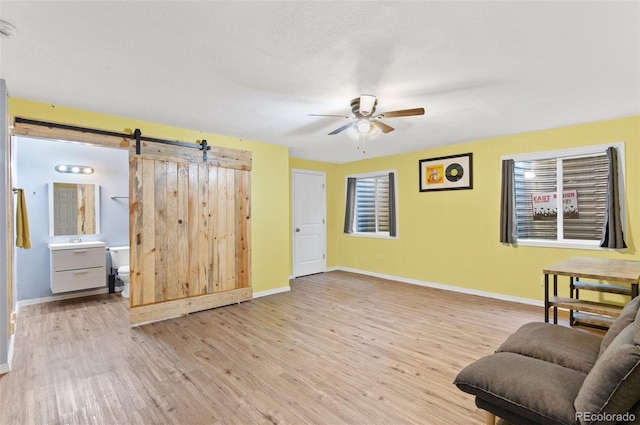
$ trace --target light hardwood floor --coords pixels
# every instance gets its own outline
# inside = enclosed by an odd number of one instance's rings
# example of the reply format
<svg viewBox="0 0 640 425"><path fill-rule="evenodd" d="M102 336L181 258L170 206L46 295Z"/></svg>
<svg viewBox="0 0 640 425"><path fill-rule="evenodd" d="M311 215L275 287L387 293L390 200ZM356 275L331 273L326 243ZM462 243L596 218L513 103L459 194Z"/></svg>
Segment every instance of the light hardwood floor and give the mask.
<svg viewBox="0 0 640 425"><path fill-rule="evenodd" d="M342 272L332 272L291 280L291 291L132 329L128 327L127 301L117 295L103 295L24 307L20 311L12 372L0 376L0 424L386 424L483 424L484 414L476 408L472 397L460 391L451 383L459 370L479 357L492 353L499 344L523 323L543 320L542 308L443 291Z"/></svg>

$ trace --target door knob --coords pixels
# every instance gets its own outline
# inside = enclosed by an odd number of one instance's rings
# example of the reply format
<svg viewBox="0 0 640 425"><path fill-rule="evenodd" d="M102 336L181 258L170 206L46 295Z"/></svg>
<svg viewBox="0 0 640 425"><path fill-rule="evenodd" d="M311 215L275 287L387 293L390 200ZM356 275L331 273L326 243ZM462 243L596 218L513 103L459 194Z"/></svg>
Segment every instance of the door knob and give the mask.
<svg viewBox="0 0 640 425"><path fill-rule="evenodd" d="M296 232L300 232L301 229L300 228L296 228L295 230Z"/></svg>

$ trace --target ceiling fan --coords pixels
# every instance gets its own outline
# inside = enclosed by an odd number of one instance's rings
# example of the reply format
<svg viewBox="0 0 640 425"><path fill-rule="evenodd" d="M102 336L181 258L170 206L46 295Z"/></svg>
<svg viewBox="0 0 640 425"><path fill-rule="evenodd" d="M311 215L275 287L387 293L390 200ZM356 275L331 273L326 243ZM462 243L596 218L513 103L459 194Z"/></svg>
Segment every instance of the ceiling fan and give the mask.
<svg viewBox="0 0 640 425"><path fill-rule="evenodd" d="M342 132L350 128L355 128L360 136L369 134L376 135L380 133L389 133L395 129L381 121L382 118L406 117L407 116L424 115L425 111L424 108L417 108L385 112L375 115L377 103L377 98L372 95L362 95L351 101L351 105L353 116L314 114L309 114L309 116L325 116L346 118L352 121L329 133L329 135L334 135Z"/></svg>

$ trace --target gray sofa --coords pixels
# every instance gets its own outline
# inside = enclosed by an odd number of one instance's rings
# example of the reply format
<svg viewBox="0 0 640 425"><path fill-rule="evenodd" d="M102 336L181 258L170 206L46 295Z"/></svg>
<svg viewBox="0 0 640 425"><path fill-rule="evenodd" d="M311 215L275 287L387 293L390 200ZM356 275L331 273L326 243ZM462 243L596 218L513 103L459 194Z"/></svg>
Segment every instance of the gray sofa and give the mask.
<svg viewBox="0 0 640 425"><path fill-rule="evenodd" d="M482 358L463 369L453 383L461 390L475 396L476 405L487 412L487 424L493 424L496 416L517 425L540 424L588 425L605 424L640 424L640 296L628 303L603 337L548 323L530 323L521 327L502 344L494 354Z"/></svg>

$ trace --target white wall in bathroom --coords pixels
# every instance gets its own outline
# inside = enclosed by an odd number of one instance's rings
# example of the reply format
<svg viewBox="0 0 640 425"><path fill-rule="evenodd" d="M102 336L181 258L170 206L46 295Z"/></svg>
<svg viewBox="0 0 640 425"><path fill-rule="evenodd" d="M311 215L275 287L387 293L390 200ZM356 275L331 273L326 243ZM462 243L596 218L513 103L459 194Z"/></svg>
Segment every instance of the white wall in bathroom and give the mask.
<svg viewBox="0 0 640 425"><path fill-rule="evenodd" d="M18 300L26 300L51 296L49 271L50 265L48 243L69 241L69 236L49 237L49 223L48 186L50 182L92 183L100 186L100 234L93 236L82 236L82 240L102 240L109 246L129 245L129 214L128 199L111 200L111 196L128 196L128 177L129 167L127 150L99 147L77 143L18 137L16 142L17 174L16 186L24 189L28 211L32 249L17 249L16 255ZM59 173L54 170L56 164L88 165L94 168L95 172L90 175L80 175Z"/></svg>

